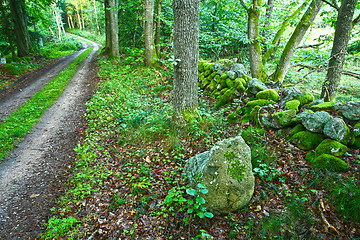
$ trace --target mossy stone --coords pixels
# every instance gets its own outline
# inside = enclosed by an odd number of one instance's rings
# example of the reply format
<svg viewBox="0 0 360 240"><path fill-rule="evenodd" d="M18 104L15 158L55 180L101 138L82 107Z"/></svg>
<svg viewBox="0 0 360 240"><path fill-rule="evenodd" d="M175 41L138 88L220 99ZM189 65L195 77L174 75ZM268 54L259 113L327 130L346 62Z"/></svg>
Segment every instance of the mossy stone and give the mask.
<svg viewBox="0 0 360 240"><path fill-rule="evenodd" d="M212 73L211 73L209 77L212 79L214 79L217 74L218 73L214 72Z"/></svg>
<svg viewBox="0 0 360 240"><path fill-rule="evenodd" d="M330 109L336 102L323 102L325 103L321 103L316 105L311 106L310 109L315 112L315 111L319 111L326 110Z"/></svg>
<svg viewBox="0 0 360 240"><path fill-rule="evenodd" d="M264 90L257 93L256 96L257 99L262 99L271 100L275 101L275 102L279 100L280 97L277 91L273 89L266 89L268 90Z"/></svg>
<svg viewBox="0 0 360 240"><path fill-rule="evenodd" d="M208 71L212 72L212 65L213 67L214 63L205 63L204 66L205 70Z"/></svg>
<svg viewBox="0 0 360 240"><path fill-rule="evenodd" d="M306 131L306 128L301 124L297 124L292 130L291 132L293 136L294 135L302 131Z"/></svg>
<svg viewBox="0 0 360 240"><path fill-rule="evenodd" d="M253 107L258 106L262 107L265 106L276 103L274 102L269 100L259 99L258 100L254 100L247 103L245 107L246 107L246 112L250 112Z"/></svg>
<svg viewBox="0 0 360 240"><path fill-rule="evenodd" d="M237 91L242 92L246 91L245 90L245 88L241 80L238 78L239 79L235 79L234 82L235 83L234 86L235 87Z"/></svg>
<svg viewBox="0 0 360 240"><path fill-rule="evenodd" d="M287 102L286 101L285 108L287 110L295 110L297 112L299 111L298 107L300 106L300 101L298 100L292 100Z"/></svg>
<svg viewBox="0 0 360 240"><path fill-rule="evenodd" d="M229 78L226 79L226 84L228 88L233 88L234 86L233 80L232 80Z"/></svg>
<svg viewBox="0 0 360 240"><path fill-rule="evenodd" d="M321 154L321 155L317 157L312 161L312 165L318 168L323 169L331 170L340 172L347 171L348 169L348 164L346 163L341 159L332 155L328 154Z"/></svg>
<svg viewBox="0 0 360 240"><path fill-rule="evenodd" d="M313 94L309 93L311 92L306 92L302 94L301 94L298 99L300 101L300 105L302 106L306 104L310 103L314 101L314 97Z"/></svg>
<svg viewBox="0 0 360 240"><path fill-rule="evenodd" d="M220 83L221 80L220 75L216 75L214 78L214 80L218 83Z"/></svg>
<svg viewBox="0 0 360 240"><path fill-rule="evenodd" d="M215 108L218 108L227 104L230 103L235 92L234 89L228 89L223 95L219 95L216 99L215 106Z"/></svg>
<svg viewBox="0 0 360 240"><path fill-rule="evenodd" d="M211 74L210 70L206 70L204 73L204 76L207 77Z"/></svg>
<svg viewBox="0 0 360 240"><path fill-rule="evenodd" d="M359 149L360 151L360 137L356 137L352 146L351 147L355 149Z"/></svg>
<svg viewBox="0 0 360 240"><path fill-rule="evenodd" d="M227 88L226 79L221 79L220 82L221 87L223 88Z"/></svg>
<svg viewBox="0 0 360 240"><path fill-rule="evenodd" d="M292 120L296 115L296 111L294 110L288 110L284 111L278 112L271 114L262 114L261 117L261 123L267 128L274 128L278 129L286 127L291 125L292 124Z"/></svg>
<svg viewBox="0 0 360 240"><path fill-rule="evenodd" d="M324 136L320 134L307 131L301 131L292 136L290 140L292 144L296 145L299 148L303 150L312 150L316 148L324 139Z"/></svg>
<svg viewBox="0 0 360 240"><path fill-rule="evenodd" d="M358 122L358 123L354 125L353 131L353 135L356 137L360 136L360 122Z"/></svg>
<svg viewBox="0 0 360 240"><path fill-rule="evenodd" d="M258 114L261 107L259 106L255 106L249 113L245 114L242 120L242 122L255 122L253 123L257 124L259 123L258 118Z"/></svg>
<svg viewBox="0 0 360 240"><path fill-rule="evenodd" d="M354 136L351 133L349 128L345 123L345 132L344 137L340 142L346 145L353 145L353 144L355 140Z"/></svg>
<svg viewBox="0 0 360 240"><path fill-rule="evenodd" d="M221 75L221 79L225 79L224 80L228 78L227 74L225 73Z"/></svg>
<svg viewBox="0 0 360 240"><path fill-rule="evenodd" d="M229 123L233 123L237 121L239 117L239 115L235 112L231 113L230 113L227 118L227 120Z"/></svg>
<svg viewBox="0 0 360 240"><path fill-rule="evenodd" d="M208 88L210 92L214 92L212 91L216 90L217 83L213 80L211 80L211 81Z"/></svg>
<svg viewBox="0 0 360 240"><path fill-rule="evenodd" d="M247 82L249 82L253 79L251 77L247 75L243 75L242 78Z"/></svg>
<svg viewBox="0 0 360 240"><path fill-rule="evenodd" d="M324 154L328 154L339 157L343 155L344 153L348 151L348 147L334 140L328 139L324 139L315 150L316 154L319 155Z"/></svg>

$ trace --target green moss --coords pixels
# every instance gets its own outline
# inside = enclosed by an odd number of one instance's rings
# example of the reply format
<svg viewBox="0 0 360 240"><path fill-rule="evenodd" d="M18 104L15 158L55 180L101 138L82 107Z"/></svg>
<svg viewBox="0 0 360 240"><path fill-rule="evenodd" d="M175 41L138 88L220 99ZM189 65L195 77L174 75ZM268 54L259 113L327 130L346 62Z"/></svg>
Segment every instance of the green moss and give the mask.
<svg viewBox="0 0 360 240"><path fill-rule="evenodd" d="M348 147L344 145L339 142L335 141L336 140L324 139L315 150L318 155L324 154L328 154L339 157L340 156L341 156L346 152L348 151Z"/></svg>
<svg viewBox="0 0 360 240"><path fill-rule="evenodd" d="M344 137L340 142L346 145L353 145L353 144L355 140L354 136L351 134L350 130L346 124L345 123L345 127L346 131L344 135Z"/></svg>
<svg viewBox="0 0 360 240"><path fill-rule="evenodd" d="M356 137L360 136L360 122L358 122L358 123L354 125L353 131L353 135Z"/></svg>
<svg viewBox="0 0 360 240"><path fill-rule="evenodd" d="M324 139L324 138L321 134L309 132L310 131L303 131L296 133L290 140L291 142L299 148L303 150L311 150L316 148Z"/></svg>
<svg viewBox="0 0 360 240"><path fill-rule="evenodd" d="M284 84L282 87L284 88L293 87L295 85L293 84Z"/></svg>
<svg viewBox="0 0 360 240"><path fill-rule="evenodd" d="M212 72L212 65L213 67L214 63L205 63L204 66L205 70L208 71Z"/></svg>
<svg viewBox="0 0 360 240"><path fill-rule="evenodd" d="M359 149L360 151L360 137L356 137L352 146L352 148L357 149Z"/></svg>
<svg viewBox="0 0 360 240"><path fill-rule="evenodd" d="M317 157L312 161L312 165L316 167L321 169L325 169L335 171L347 171L348 169L348 165L344 161L339 158L332 155L327 154L323 154Z"/></svg>
<svg viewBox="0 0 360 240"><path fill-rule="evenodd" d="M294 135L302 131L306 131L306 128L301 124L297 124L293 129L291 133L293 134L291 135Z"/></svg>
<svg viewBox="0 0 360 240"><path fill-rule="evenodd" d="M300 101L298 100L294 100L286 102L285 109L287 110L291 110L291 109L296 111L297 112L299 111L298 107L300 106Z"/></svg>
<svg viewBox="0 0 360 240"><path fill-rule="evenodd" d="M210 74L209 78L214 79L217 74L218 73L214 72Z"/></svg>
<svg viewBox="0 0 360 240"><path fill-rule="evenodd" d="M215 106L215 108L218 108L231 102L232 98L232 96L235 92L234 89L228 89L223 95L219 95L216 99Z"/></svg>
<svg viewBox="0 0 360 240"><path fill-rule="evenodd" d="M214 78L214 80L218 83L220 83L221 80L220 75L216 75Z"/></svg>
<svg viewBox="0 0 360 240"><path fill-rule="evenodd" d="M246 107L245 113L249 113L255 106L259 106L261 107L265 106L276 103L274 102L269 100L259 99L258 100L254 100L247 103L245 107Z"/></svg>
<svg viewBox="0 0 360 240"><path fill-rule="evenodd" d="M239 119L239 115L235 112L231 113L230 113L227 118L227 120L229 123L233 123L237 121Z"/></svg>
<svg viewBox="0 0 360 240"><path fill-rule="evenodd" d="M233 80L232 80L228 78L226 80L226 84L228 88L233 88L234 86Z"/></svg>
<svg viewBox="0 0 360 240"><path fill-rule="evenodd" d="M244 179L245 175L244 175L247 169L247 168L240 160L238 156L237 157L234 151L228 151L230 152L225 152L224 157L229 163L228 172L228 173L231 177L239 182L240 182Z"/></svg>
<svg viewBox="0 0 360 240"><path fill-rule="evenodd" d="M268 90L264 90L257 93L256 96L257 99L262 99L271 100L275 101L275 102L279 100L280 97L277 91L273 89L266 89Z"/></svg>
<svg viewBox="0 0 360 240"><path fill-rule="evenodd" d="M211 80L211 81L208 88L210 92L212 92L216 89L217 85L217 83L213 80Z"/></svg>
<svg viewBox="0 0 360 240"><path fill-rule="evenodd" d="M245 82L249 82L253 79L251 77L247 75L244 75L241 77L245 80L247 81Z"/></svg>
<svg viewBox="0 0 360 240"><path fill-rule="evenodd" d="M310 162L311 162L315 159L317 155L316 155L315 151L312 151L307 153L305 159Z"/></svg>
<svg viewBox="0 0 360 240"><path fill-rule="evenodd" d="M287 111L278 112L274 114L278 118L279 124L283 127L289 126L291 124L291 120L296 116L296 111L294 110L285 110Z"/></svg>
<svg viewBox="0 0 360 240"><path fill-rule="evenodd" d="M323 102L325 103L321 103L310 107L311 110L315 112L316 111L320 111L329 109L337 102Z"/></svg>
<svg viewBox="0 0 360 240"><path fill-rule="evenodd" d="M221 79L225 79L224 80L228 78L226 73L225 73L221 75Z"/></svg>
<svg viewBox="0 0 360 240"><path fill-rule="evenodd" d="M301 94L298 99L300 101L300 105L302 106L306 104L310 103L314 101L314 97L313 94L309 93L311 92L306 92L302 94Z"/></svg>
<svg viewBox="0 0 360 240"><path fill-rule="evenodd" d="M243 116L242 122L255 122L253 123L257 124L259 123L258 118L258 114L261 107L259 106L255 106L251 111Z"/></svg>
<svg viewBox="0 0 360 240"><path fill-rule="evenodd" d="M234 87L235 87L237 91L242 92L246 91L245 90L245 88L242 82L239 78L238 78L234 80L234 84L235 82Z"/></svg>

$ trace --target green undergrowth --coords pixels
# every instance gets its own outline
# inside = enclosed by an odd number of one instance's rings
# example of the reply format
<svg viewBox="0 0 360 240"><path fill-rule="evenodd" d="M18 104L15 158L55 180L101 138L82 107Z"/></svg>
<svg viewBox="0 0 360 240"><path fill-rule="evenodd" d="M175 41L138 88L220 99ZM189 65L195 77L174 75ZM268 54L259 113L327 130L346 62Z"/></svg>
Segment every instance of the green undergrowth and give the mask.
<svg viewBox="0 0 360 240"><path fill-rule="evenodd" d="M67 29L67 31L74 34L91 40L101 44L104 46L105 46L105 34L99 35L95 33L84 30L74 29Z"/></svg>
<svg viewBox="0 0 360 240"><path fill-rule="evenodd" d="M81 54L65 69L42 89L30 98L27 103L26 103L10 115L11 116L6 117L0 125L0 161L7 155L9 151L15 148L19 141L21 141L39 120L48 107L50 107L63 91L69 81L75 73L78 67L94 48L89 48Z"/></svg>
<svg viewBox="0 0 360 240"><path fill-rule="evenodd" d="M45 43L44 45L45 46L40 49L39 53L47 58L58 58L69 55L73 53L74 53L80 49L82 45L79 39L71 36L66 36L60 41L54 39L50 41Z"/></svg>

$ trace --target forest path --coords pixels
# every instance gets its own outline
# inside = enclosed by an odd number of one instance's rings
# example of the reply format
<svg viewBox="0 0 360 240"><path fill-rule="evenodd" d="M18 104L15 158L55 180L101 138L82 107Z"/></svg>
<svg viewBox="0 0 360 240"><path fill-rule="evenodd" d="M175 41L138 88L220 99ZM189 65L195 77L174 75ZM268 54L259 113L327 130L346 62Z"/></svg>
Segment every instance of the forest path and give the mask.
<svg viewBox="0 0 360 240"><path fill-rule="evenodd" d="M5 160L0 165L0 239L36 239L44 229L44 224L48 219L51 208L61 195L60 189L62 189L69 169L75 154L73 150L80 139L85 127L84 115L86 111L85 103L90 100L93 92L95 73L95 67L94 60L99 48L97 44L93 43L94 49L81 65L63 93L54 104L47 111L33 130ZM33 83L39 86L43 86L58 70L57 68L63 69L62 65L51 70L44 76L41 84ZM3 115L8 114L7 110L1 110ZM29 98L28 92L23 101ZM15 104L8 107L16 109ZM36 89L30 85L29 89ZM7 105L1 105L2 109ZM42 88L38 88L35 92ZM12 97L16 99L14 94Z"/></svg>

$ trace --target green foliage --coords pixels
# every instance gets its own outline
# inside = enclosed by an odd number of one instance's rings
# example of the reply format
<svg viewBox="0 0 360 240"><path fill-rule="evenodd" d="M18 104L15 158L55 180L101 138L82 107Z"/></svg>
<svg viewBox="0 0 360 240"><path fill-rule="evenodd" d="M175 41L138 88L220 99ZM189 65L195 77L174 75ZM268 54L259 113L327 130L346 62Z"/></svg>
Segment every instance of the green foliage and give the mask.
<svg viewBox="0 0 360 240"><path fill-rule="evenodd" d="M61 238L69 234L69 233L73 228L76 223L78 223L77 219L73 217L65 218L58 218L54 216L48 220L47 228L45 233L42 237L42 239L56 239Z"/></svg>
<svg viewBox="0 0 360 240"><path fill-rule="evenodd" d="M86 30L72 29L67 29L67 31L74 34L85 38L101 44L104 46L105 44L105 35L103 34L101 35L95 34L91 32Z"/></svg>
<svg viewBox="0 0 360 240"><path fill-rule="evenodd" d="M29 63L25 61L21 61L19 62L15 62L9 63L5 65L4 70L12 75L21 75L32 70L38 69L39 65L35 63Z"/></svg>
<svg viewBox="0 0 360 240"><path fill-rule="evenodd" d="M57 39L51 39L47 42L45 42L44 47L40 49L40 54L41 54L48 58L57 58L71 54L77 51L81 48L82 44L81 43L78 39L71 36L67 36L62 39L62 41L58 41Z"/></svg>
<svg viewBox="0 0 360 240"><path fill-rule="evenodd" d="M56 77L52 80L42 89L30 98L29 101L9 116L5 118L3 122L0 125L0 161L4 158L10 150L14 149L17 143L31 130L33 126L40 118L47 108L51 106L65 88L68 82L76 72L77 68L80 64L88 55L92 51L91 47L75 59L71 65L70 65Z"/></svg>

